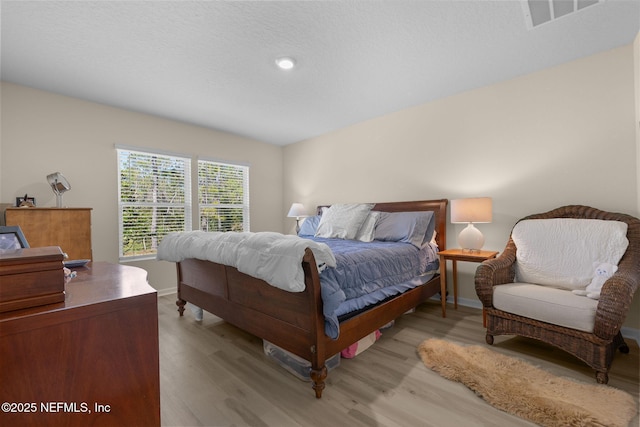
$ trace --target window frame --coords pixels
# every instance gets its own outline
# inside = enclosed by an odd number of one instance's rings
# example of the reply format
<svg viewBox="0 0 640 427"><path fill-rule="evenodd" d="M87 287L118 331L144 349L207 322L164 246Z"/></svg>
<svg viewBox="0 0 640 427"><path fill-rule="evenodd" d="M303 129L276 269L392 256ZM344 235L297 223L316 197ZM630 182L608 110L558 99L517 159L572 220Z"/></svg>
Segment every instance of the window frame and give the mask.
<svg viewBox="0 0 640 427"><path fill-rule="evenodd" d="M197 215L194 219L198 225L199 229L203 229L202 217L202 210L208 208L238 209L242 209L242 230L210 230L213 231L250 231L250 223L249 174L250 170L249 165L235 162L224 161L219 159L205 158L196 158L196 171L197 195ZM226 167L235 168L242 173L242 203L203 203L201 190L204 187L200 185L201 180L200 171L200 165L204 163Z"/></svg>
<svg viewBox="0 0 640 427"><path fill-rule="evenodd" d="M122 202L122 197L121 152L127 152L150 156L168 157L177 160L185 161L188 165L184 170L185 182L183 183L184 203L170 204L170 206L184 208L184 231L196 230L201 228L201 211L203 207L242 208L242 231L250 231L249 179L250 175L250 165L245 163L233 162L217 159L166 151L150 148L121 145L115 145L117 161L118 199L118 257L120 262L125 262L156 259L157 250L151 253L134 255L127 255L123 254L124 228L124 206L134 206L147 207L155 205L149 202L141 203ZM243 199L241 204L228 204L216 205L200 203L199 166L202 162L240 168L242 172L242 179ZM167 207L167 203L160 203L155 206ZM158 236L158 244L163 236Z"/></svg>
<svg viewBox="0 0 640 427"><path fill-rule="evenodd" d="M191 194L192 159L188 156L181 154L152 149L130 147L120 146L116 146L117 153L118 205L118 257L121 262L141 260L155 259L157 251L152 248L152 252L141 254L126 255L124 252L124 233L125 229L124 218L124 213L126 208L150 208L169 209L173 208L184 209L184 223L182 224L181 231L188 231L192 230L193 205ZM121 163L124 152L131 154L135 154L151 158L156 157L161 158L165 161L179 162L183 162L183 181L181 185L184 200L181 202L130 202L122 200L122 184L123 184ZM159 242L163 236L155 235ZM150 232L147 236L153 236Z"/></svg>

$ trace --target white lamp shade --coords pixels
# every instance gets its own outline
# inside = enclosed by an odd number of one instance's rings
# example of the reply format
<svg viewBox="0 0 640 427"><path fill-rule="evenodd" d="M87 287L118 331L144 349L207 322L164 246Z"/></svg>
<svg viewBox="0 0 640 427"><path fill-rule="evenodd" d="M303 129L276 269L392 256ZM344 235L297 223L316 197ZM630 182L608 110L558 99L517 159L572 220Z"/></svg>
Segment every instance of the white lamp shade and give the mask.
<svg viewBox="0 0 640 427"><path fill-rule="evenodd" d="M304 207L301 203L293 203L287 215L287 217L295 217L297 218L304 217L308 216Z"/></svg>
<svg viewBox="0 0 640 427"><path fill-rule="evenodd" d="M488 197L483 197L479 198L456 199L451 201L451 223L490 223L492 220L492 199Z"/></svg>

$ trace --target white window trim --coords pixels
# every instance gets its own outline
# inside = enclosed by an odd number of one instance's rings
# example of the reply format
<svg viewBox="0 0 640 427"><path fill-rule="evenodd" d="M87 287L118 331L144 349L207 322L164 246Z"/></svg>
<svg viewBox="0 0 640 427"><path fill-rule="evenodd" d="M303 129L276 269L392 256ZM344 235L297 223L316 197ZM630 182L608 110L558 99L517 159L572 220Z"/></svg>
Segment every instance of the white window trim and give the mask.
<svg viewBox="0 0 640 427"><path fill-rule="evenodd" d="M192 230L193 205L192 194L192 179L193 159L187 155L159 150L146 148L116 145L117 155L117 159L118 201L118 257L120 262L156 259L156 254L132 255L125 256L122 252L123 246L123 232L124 228L123 219L123 210L124 206L150 207L155 206L168 206L168 203L156 204L147 202L129 203L123 203L121 197L120 156L120 152L125 151L150 156L158 155L156 156L170 157L183 160L188 162L188 166L185 170L184 197L184 203L177 203L173 206L185 208L185 218L184 231L188 231Z"/></svg>
<svg viewBox="0 0 640 427"><path fill-rule="evenodd" d="M190 161L190 174L188 174L188 183L185 184L185 204L179 206L185 206L185 231L200 228L200 206L198 198L198 167L199 161L213 162L233 166L237 166L246 168L245 172L243 214L243 227L245 231L250 231L250 201L249 197L250 189L249 181L250 175L250 163L239 162L209 157L205 157L152 148L134 146L119 144L114 144L117 151L121 150L139 153L141 154L167 156L185 159ZM120 156L118 152L117 157L118 179L118 249L120 262L125 262L156 259L156 254L133 256L122 256L123 232L123 223L121 196L120 165L119 166ZM189 200L189 204L187 207L187 200Z"/></svg>
<svg viewBox="0 0 640 427"><path fill-rule="evenodd" d="M243 170L243 202L241 206L243 213L243 231L250 231L250 206L249 191L250 185L249 181L250 171L250 166L247 164L216 159L200 157L196 159L195 169L197 169L194 176L198 177L194 180L197 194L196 201L197 210L194 209L194 218L193 223L198 225L200 227L201 208L206 207L240 207L236 204L223 204L215 205L211 204L201 205L199 199L200 197L198 185L199 178L198 169L200 162L214 163L226 166L242 168Z"/></svg>

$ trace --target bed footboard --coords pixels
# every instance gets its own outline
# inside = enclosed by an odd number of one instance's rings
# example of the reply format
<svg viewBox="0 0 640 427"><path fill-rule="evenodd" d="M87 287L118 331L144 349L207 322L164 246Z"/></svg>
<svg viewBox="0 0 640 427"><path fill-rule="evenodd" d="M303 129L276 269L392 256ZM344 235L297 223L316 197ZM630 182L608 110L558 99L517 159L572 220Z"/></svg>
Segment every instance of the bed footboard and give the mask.
<svg viewBox="0 0 640 427"><path fill-rule="evenodd" d="M325 363L327 356L325 349L324 318L322 311L322 305L319 276L312 251L307 249L303 258L302 266L305 274L305 290L301 292L289 292L276 288L261 280L239 272L236 268L207 261L188 259L177 263L178 281L177 305L179 313L183 315L186 303L191 303L258 337L268 341L306 360L311 362L313 387L320 399L327 374Z"/></svg>

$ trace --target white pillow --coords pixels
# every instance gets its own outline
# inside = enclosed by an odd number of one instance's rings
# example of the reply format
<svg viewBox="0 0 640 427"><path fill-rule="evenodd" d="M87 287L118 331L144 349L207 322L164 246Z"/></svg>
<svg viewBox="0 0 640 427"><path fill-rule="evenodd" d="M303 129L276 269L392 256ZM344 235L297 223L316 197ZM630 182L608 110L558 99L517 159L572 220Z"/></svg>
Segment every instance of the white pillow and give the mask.
<svg viewBox="0 0 640 427"><path fill-rule="evenodd" d="M360 228L357 233L355 239L365 242L370 242L374 240L375 227L378 219L382 213L378 211L372 211L368 213L368 214Z"/></svg>
<svg viewBox="0 0 640 427"><path fill-rule="evenodd" d="M331 206L322 216L315 235L316 237L333 238L354 239L359 230L373 206L373 204L337 204Z"/></svg>
<svg viewBox="0 0 640 427"><path fill-rule="evenodd" d="M570 290L583 288L589 284L594 272L593 262L606 262L617 266L629 243L626 237L627 224L623 222L593 219L553 218L526 220L518 222L512 232L512 238L517 248L516 257L516 281L520 282L553 286Z"/></svg>

